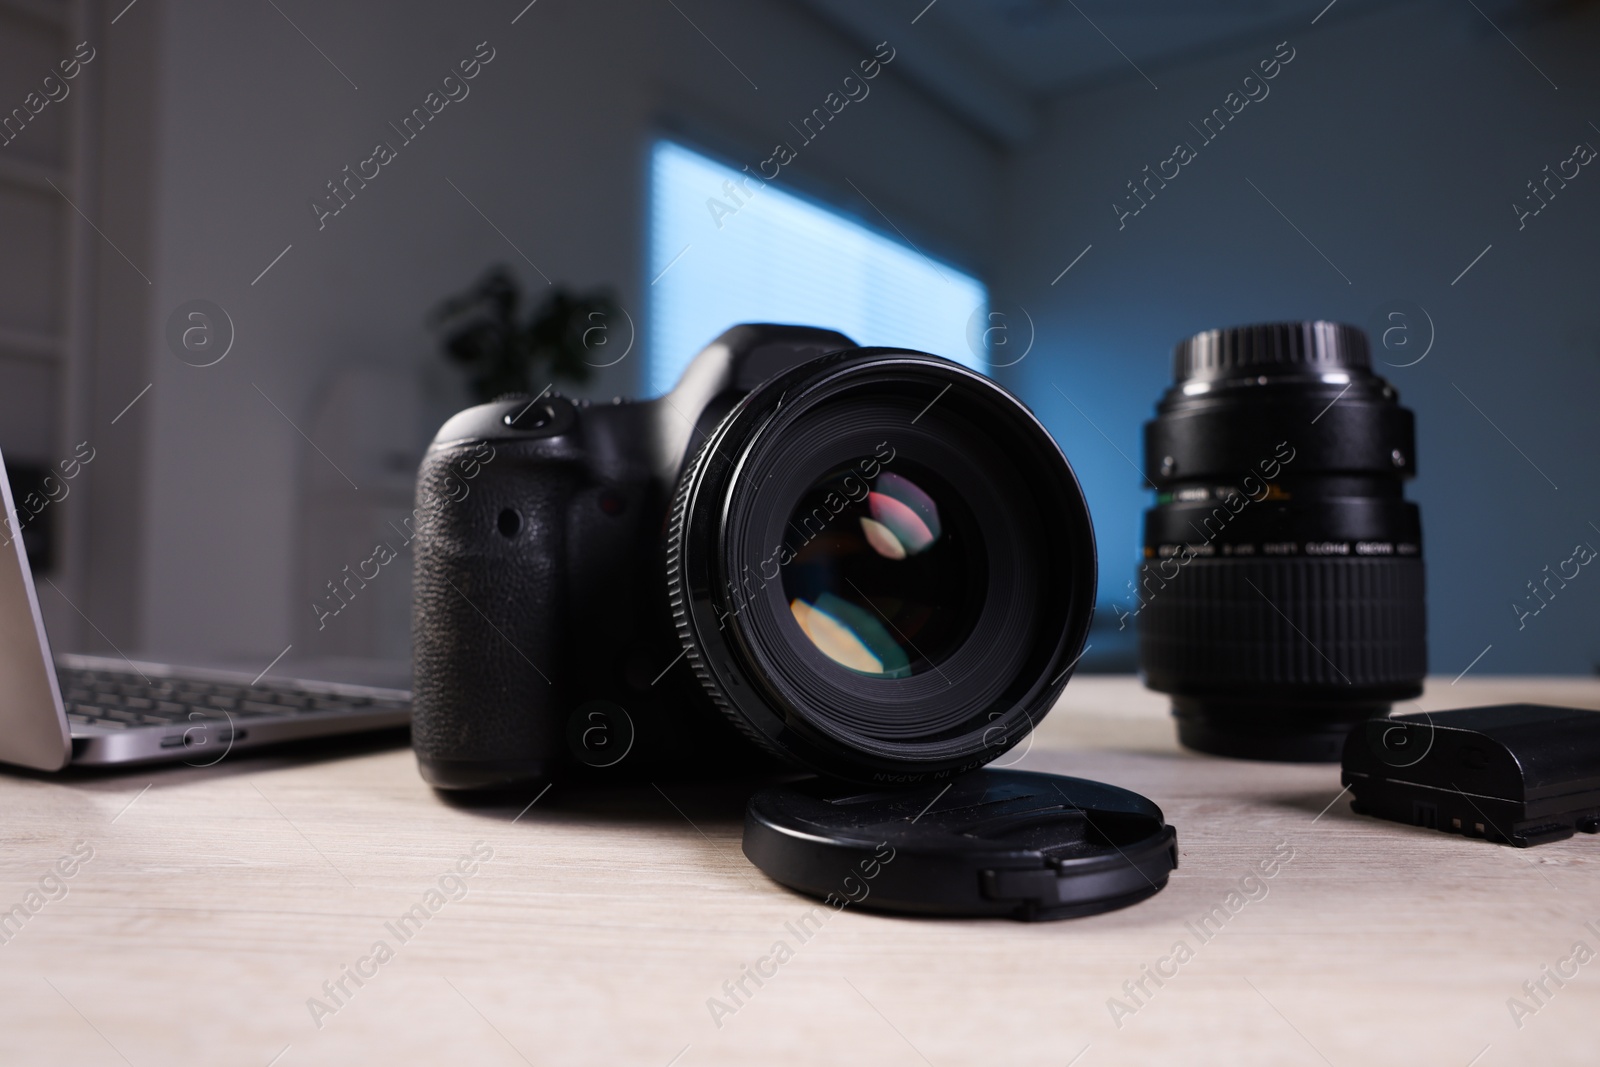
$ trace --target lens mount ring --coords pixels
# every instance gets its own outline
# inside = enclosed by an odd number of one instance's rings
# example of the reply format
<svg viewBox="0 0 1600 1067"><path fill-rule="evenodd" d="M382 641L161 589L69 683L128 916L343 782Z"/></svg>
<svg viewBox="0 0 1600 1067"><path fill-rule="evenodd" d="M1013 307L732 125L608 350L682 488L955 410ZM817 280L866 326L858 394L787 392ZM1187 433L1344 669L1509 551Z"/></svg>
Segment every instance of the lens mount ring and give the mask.
<svg viewBox="0 0 1600 1067"><path fill-rule="evenodd" d="M679 479L668 518L667 571L671 607L687 659L713 704L750 738L786 760L825 774L865 782L918 783L983 765L1017 745L1055 702L1086 640L1095 594L1096 566L1092 526L1078 481L1052 438L1022 403L984 376L938 357L896 349L857 349L821 358L770 380L745 397L707 438ZM924 673L908 677L863 677L831 661L803 638L788 609L781 566L753 555L776 515L787 516L809 484L851 449L852 426L895 428L898 454L944 475L973 505L991 570L987 596L960 646ZM940 727L932 737L917 735L922 710ZM765 581L750 582L750 565L760 562ZM1006 545L1017 560L995 556ZM951 692L937 692L941 675Z"/></svg>

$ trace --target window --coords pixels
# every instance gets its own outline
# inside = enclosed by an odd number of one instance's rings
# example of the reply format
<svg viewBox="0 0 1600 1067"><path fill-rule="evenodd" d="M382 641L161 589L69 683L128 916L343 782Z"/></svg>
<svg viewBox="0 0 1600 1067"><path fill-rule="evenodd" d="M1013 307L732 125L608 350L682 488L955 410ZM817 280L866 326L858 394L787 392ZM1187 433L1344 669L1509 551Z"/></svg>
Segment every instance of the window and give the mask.
<svg viewBox="0 0 1600 1067"><path fill-rule="evenodd" d="M982 371L986 361L967 343L969 320L983 323L988 293L977 279L841 214L770 184L759 187L742 173L665 139L653 148L649 246L650 310L648 329L649 387L655 395L670 389L694 355L727 328L740 322L759 321L812 325L837 329L863 345L888 345L932 352ZM748 185L754 195L730 195L724 182Z"/></svg>

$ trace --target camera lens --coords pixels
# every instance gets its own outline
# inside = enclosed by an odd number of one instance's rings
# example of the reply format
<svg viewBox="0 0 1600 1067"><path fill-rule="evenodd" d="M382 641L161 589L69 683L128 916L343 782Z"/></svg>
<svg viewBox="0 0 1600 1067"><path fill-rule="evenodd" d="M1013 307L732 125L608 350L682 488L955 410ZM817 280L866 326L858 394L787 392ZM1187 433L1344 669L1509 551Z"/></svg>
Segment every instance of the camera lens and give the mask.
<svg viewBox="0 0 1600 1067"><path fill-rule="evenodd" d="M1086 505L1070 467L1048 434L1020 402L988 379L935 356L870 348L815 360L760 386L723 419L680 480L669 522L668 570L671 599L690 662L714 703L748 735L790 761L825 774L861 781L914 783L988 763L1022 740L1055 701L1085 640L1095 595L1094 542Z"/></svg>
<svg viewBox="0 0 1600 1067"><path fill-rule="evenodd" d="M963 502L941 479L909 460L869 481L859 471L871 458L863 456L821 478L803 495L786 527L800 545L792 561L782 569L782 585L795 621L812 644L837 663L864 675L899 678L934 670L967 636L983 602L985 573L982 538ZM845 504L836 514L831 508L836 501Z"/></svg>
<svg viewBox="0 0 1600 1067"><path fill-rule="evenodd" d="M1180 742L1196 750L1235 757L1295 761L1338 761L1348 729L1364 719L1385 715L1393 701L1418 696L1427 664L1419 511L1403 498L1402 482L1415 474L1414 420L1388 383L1372 373L1366 336L1357 328L1320 321L1260 325L1203 332L1176 346L1174 383L1145 427L1145 469L1158 497L1145 519L1144 558L1134 595L1143 675L1149 687L1172 694Z"/></svg>

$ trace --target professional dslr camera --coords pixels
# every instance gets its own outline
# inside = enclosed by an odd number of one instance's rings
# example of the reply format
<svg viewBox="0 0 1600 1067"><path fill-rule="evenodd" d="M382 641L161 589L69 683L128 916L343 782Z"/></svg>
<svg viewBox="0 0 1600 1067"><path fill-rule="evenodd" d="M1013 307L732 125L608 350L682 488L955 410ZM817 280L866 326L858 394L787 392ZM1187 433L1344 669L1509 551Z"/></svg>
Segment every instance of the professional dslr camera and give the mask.
<svg viewBox="0 0 1600 1067"><path fill-rule="evenodd" d="M1053 440L1022 403L988 378L940 357L894 348L859 348L839 332L794 326L738 325L700 352L671 393L651 401L598 404L551 395L508 397L460 412L440 429L419 471L415 578L413 739L423 777L441 789L470 789L581 775L619 775L667 765L745 767L758 747L785 765L862 783L926 785L995 760L1028 734L1057 698L1085 642L1097 587L1093 528L1076 476Z"/></svg>

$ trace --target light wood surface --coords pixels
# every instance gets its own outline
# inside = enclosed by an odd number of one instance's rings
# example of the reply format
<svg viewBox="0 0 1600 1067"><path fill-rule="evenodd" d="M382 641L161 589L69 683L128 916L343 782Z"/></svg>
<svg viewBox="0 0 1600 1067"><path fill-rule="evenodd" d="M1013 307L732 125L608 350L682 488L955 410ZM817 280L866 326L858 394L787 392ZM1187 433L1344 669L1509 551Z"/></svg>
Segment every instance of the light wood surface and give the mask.
<svg viewBox="0 0 1600 1067"><path fill-rule="evenodd" d="M424 787L405 748L370 745L102 775L0 774L4 842L0 908L53 895L0 948L0 1064L18 1065L586 1064L695 1067L714 1064L1035 1065L1184 1064L1491 1065L1600 1063L1600 957L1584 965L1518 1026L1508 1005L1582 943L1600 953L1600 840L1589 836L1523 851L1355 816L1341 798L1337 767L1254 764L1193 756L1177 749L1164 701L1128 678L1077 678L1019 766L1109 781L1151 796L1178 829L1182 866L1155 899L1105 916L1043 924L909 920L843 910L803 945L787 929L814 905L766 880L739 852L743 797L737 788L662 783L609 794L553 789L514 823L520 805L452 806ZM1471 678L1430 683L1423 708L1527 700L1600 707L1600 681ZM706 1001L783 939L795 953L732 1015L714 1023ZM1276 848L1293 854L1207 942L1190 928ZM406 941L389 927L476 850L485 860ZM394 951L367 979L340 1005L323 991L381 941ZM1139 1006L1123 990L1182 942L1193 954ZM64 879L55 864L76 849L93 855ZM1114 1021L1109 998L1138 1009ZM311 997L334 1009L313 1020Z"/></svg>

